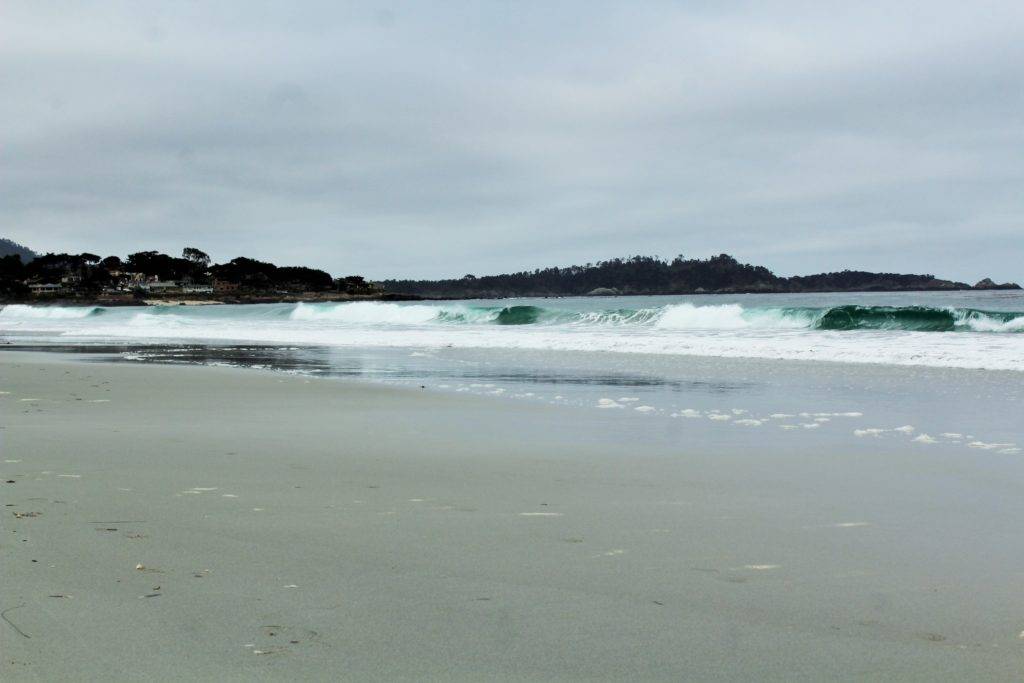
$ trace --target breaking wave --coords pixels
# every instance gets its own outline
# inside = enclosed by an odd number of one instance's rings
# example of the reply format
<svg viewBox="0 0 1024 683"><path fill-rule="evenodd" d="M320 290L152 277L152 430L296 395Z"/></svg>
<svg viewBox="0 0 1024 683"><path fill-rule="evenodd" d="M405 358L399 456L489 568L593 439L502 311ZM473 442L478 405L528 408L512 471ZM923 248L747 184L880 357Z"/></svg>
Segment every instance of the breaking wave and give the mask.
<svg viewBox="0 0 1024 683"><path fill-rule="evenodd" d="M739 304L703 305L676 303L653 308L592 310L586 311L531 305L483 306L426 303L352 302L348 303L303 303L268 306L228 306L206 307L202 310L180 306L115 309L11 304L0 308L0 321L24 325L33 322L87 319L103 314L112 319L128 316L123 322L134 327L180 322L199 329L206 324L230 323L236 326L271 320L319 327L341 326L346 327L461 325L490 325L588 328L643 327L663 331L681 330L807 329L838 332L865 330L882 331L1024 333L1024 312L987 311L969 308L902 307L846 305L827 307L745 307Z"/></svg>
<svg viewBox="0 0 1024 683"><path fill-rule="evenodd" d="M790 359L1015 370L1024 371L1024 312L1004 312L962 307L836 305L806 306L772 306L732 303L650 302L631 308L597 308L603 301L569 299L513 302L334 302L204 306L74 307L9 305L0 309L0 339L7 341L94 345L106 343L242 343L352 347L476 348L569 351L604 351L647 354Z"/></svg>
<svg viewBox="0 0 1024 683"><path fill-rule="evenodd" d="M661 330L738 330L750 328L811 329L835 331L878 330L929 332L973 331L980 332L1024 332L1024 313L986 311L962 308L897 307L847 305L821 308L803 307L765 307L745 308L738 304L708 305L699 306L689 303L672 304L656 308L577 311L528 305L496 307L478 306L357 302L334 304L297 304L288 317L297 321L327 321L355 325L493 324L500 325L570 325L575 327L648 326Z"/></svg>
<svg viewBox="0 0 1024 683"><path fill-rule="evenodd" d="M97 307L80 306L76 307L52 306L35 306L19 304L11 304L0 307L0 318L5 320L78 319L103 313L105 309Z"/></svg>
<svg viewBox="0 0 1024 683"><path fill-rule="evenodd" d="M815 322L815 328L826 330L896 330L938 332L965 330L981 332L1024 332L1024 314L1016 313L984 311L973 309L915 307L895 307L839 306L827 309Z"/></svg>

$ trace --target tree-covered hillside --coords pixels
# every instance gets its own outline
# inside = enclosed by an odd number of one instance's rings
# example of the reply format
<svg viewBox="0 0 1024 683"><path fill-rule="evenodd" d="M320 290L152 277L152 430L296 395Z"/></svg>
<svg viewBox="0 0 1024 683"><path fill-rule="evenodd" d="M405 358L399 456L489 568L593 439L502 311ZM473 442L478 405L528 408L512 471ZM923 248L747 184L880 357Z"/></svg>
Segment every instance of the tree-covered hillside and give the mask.
<svg viewBox="0 0 1024 683"><path fill-rule="evenodd" d="M384 291L440 298L487 298L517 296L636 295L749 292L873 291L968 289L968 284L938 279L929 274L916 275L846 271L805 276L779 277L764 267L741 263L731 256L722 254L706 259L687 259L681 256L669 261L657 257L641 256L610 260L583 266L557 267L482 277L467 275L461 278L440 280L388 280L378 283Z"/></svg>
<svg viewBox="0 0 1024 683"><path fill-rule="evenodd" d="M0 238L0 258L11 255L19 256L23 262L27 262L36 257L36 254L30 249L9 239L4 238Z"/></svg>

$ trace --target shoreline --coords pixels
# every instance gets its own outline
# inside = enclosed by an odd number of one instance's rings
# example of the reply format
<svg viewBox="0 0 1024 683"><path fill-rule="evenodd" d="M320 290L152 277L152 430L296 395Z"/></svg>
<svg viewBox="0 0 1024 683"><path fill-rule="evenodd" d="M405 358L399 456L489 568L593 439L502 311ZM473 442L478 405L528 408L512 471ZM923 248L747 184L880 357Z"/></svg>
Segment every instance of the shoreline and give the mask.
<svg viewBox="0 0 1024 683"><path fill-rule="evenodd" d="M781 295L848 294L871 294L956 292L1021 291L1020 286L995 285L988 287L969 286L964 288L860 289L805 289L801 290L731 289L702 291L647 293L571 294L519 294L448 297L386 292L372 295L345 295L313 296L309 295L279 296L256 295L241 297L179 298L169 297L137 300L96 298L62 298L56 297L2 300L0 305L77 306L119 307L124 306L224 305L238 305L284 303L344 303L360 301L398 302L411 301L453 301L519 299L557 299L572 298L605 299L672 296L686 297L691 296Z"/></svg>
<svg viewBox="0 0 1024 683"><path fill-rule="evenodd" d="M1023 602L1018 589L1024 550L1014 543L1024 466L1013 458L966 460L961 452L916 449L885 441L826 449L737 430L724 437L687 423L678 434L637 430L638 418L598 411L230 368L90 362L53 354L0 351L0 418L3 513L0 649L3 680L195 679L534 680L597 678L811 680L865 678L1008 680L1019 674Z"/></svg>
<svg viewBox="0 0 1024 683"><path fill-rule="evenodd" d="M377 295L339 295L335 294L327 296L256 296L241 298L231 296L219 297L197 297L193 296L180 298L171 297L134 299L124 298L66 298L54 297L4 300L0 301L0 307L7 305L56 306L131 307L161 306L236 305L286 303L342 303L362 301L379 301L383 302L402 301L416 301L424 299L415 295L387 294Z"/></svg>

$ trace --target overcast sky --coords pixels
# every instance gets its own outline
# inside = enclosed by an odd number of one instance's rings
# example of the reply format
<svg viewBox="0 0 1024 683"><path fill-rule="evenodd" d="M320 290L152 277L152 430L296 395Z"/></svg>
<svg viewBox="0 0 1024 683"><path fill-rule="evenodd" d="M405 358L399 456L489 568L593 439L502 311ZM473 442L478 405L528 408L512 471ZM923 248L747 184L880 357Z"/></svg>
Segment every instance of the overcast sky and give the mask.
<svg viewBox="0 0 1024 683"><path fill-rule="evenodd" d="M239 255L378 278L454 276L573 264L632 254L705 256L725 252L785 275L849 268L924 272L973 281L983 276L1024 281L1024 2L642 2L451 2L347 5L339 2L64 2L3 0L0 4L0 233L40 251L91 251L103 255L198 246L220 261Z"/></svg>

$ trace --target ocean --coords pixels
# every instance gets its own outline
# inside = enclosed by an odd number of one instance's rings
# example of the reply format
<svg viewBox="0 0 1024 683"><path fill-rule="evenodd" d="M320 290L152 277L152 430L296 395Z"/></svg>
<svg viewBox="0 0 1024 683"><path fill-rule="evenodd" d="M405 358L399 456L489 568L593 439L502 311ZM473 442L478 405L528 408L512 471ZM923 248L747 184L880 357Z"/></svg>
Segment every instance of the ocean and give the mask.
<svg viewBox="0 0 1024 683"><path fill-rule="evenodd" d="M8 305L0 309L0 336L12 346L84 352L130 361L242 366L303 374L402 384L430 389L563 404L640 416L752 428L768 426L807 433L834 422L846 423L845 435L875 438L902 434L923 444L946 441L1007 455L1018 453L1023 439L1019 414L1024 366L1024 292L884 293L519 299L466 301L318 303L104 308ZM868 424L861 418L872 413L886 421Z"/></svg>
<svg viewBox="0 0 1024 683"><path fill-rule="evenodd" d="M139 362L235 365L294 373L406 385L413 388L573 406L622 422L623 443L635 437L638 420L647 420L644 439L678 439L682 429L720 440L732 430L772 430L772 440L812 437L832 447L899 439L904 447L956 447L973 454L1016 455L1024 444L1021 415L1024 362L1024 293L1017 291L962 292L513 299L465 301L320 303L147 307L54 307L9 305L0 310L0 335L11 347L82 352L95 358Z"/></svg>
<svg viewBox="0 0 1024 683"><path fill-rule="evenodd" d="M152 307L56 307L9 305L0 309L0 334L9 341L84 346L119 344L146 346L171 343L218 345L237 343L373 349L440 348L635 353L659 355L804 360L1024 371L1024 293L1017 291L988 292L702 296L518 299L445 302L384 303L380 302Z"/></svg>

